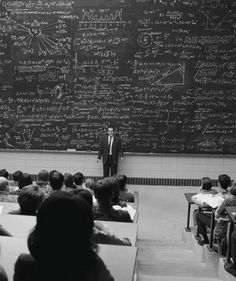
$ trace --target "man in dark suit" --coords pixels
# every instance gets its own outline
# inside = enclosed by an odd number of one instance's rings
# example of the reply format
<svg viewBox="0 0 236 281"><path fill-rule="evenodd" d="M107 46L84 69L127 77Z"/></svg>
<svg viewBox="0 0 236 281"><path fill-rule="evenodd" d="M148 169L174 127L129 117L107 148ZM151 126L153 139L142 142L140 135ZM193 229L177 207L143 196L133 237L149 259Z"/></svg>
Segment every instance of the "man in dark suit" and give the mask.
<svg viewBox="0 0 236 281"><path fill-rule="evenodd" d="M101 140L100 146L99 148L97 160L99 162L103 157L103 169L104 177L109 177L109 172L111 169L111 176L115 175L117 173L118 163L118 158L120 153L121 159L122 161L123 159L123 152L120 138L114 134L114 128L110 126L107 131L107 135L104 136Z"/></svg>

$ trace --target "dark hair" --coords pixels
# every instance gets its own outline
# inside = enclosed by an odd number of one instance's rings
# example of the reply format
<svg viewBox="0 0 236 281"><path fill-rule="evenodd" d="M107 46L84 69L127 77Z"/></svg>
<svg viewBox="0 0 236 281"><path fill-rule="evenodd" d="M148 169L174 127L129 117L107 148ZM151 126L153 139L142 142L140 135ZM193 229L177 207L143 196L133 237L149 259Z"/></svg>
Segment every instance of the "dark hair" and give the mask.
<svg viewBox="0 0 236 281"><path fill-rule="evenodd" d="M13 176L13 180L16 182L18 182L20 177L22 176L23 172L19 170L18 170L14 172L12 176Z"/></svg>
<svg viewBox="0 0 236 281"><path fill-rule="evenodd" d="M111 200L113 196L113 187L112 182L107 178L105 178L101 180L98 180L96 184L95 183L94 192L95 196L98 201L102 201L102 202L106 201L111 201Z"/></svg>
<svg viewBox="0 0 236 281"><path fill-rule="evenodd" d="M221 188L226 190L231 184L231 180L229 176L226 174L222 174L218 176L218 180L220 184Z"/></svg>
<svg viewBox="0 0 236 281"><path fill-rule="evenodd" d="M78 196L86 201L88 205L92 208L93 206L93 198L91 192L87 191L89 190L83 189L75 189L71 191L74 195Z"/></svg>
<svg viewBox="0 0 236 281"><path fill-rule="evenodd" d="M52 170L49 174L49 179L50 185L54 191L56 190L60 190L62 188L64 181L64 177L61 173L56 170Z"/></svg>
<svg viewBox="0 0 236 281"><path fill-rule="evenodd" d="M122 190L122 192L125 188L127 181L127 176L125 175L117 175L116 178L118 182L120 190Z"/></svg>
<svg viewBox="0 0 236 281"><path fill-rule="evenodd" d="M82 185L82 184L84 180L84 175L80 172L78 172L73 175L74 183L77 185Z"/></svg>
<svg viewBox="0 0 236 281"><path fill-rule="evenodd" d="M36 185L32 185L34 184L30 185L29 185L22 188L17 200L20 206L22 216L23 215L35 215L39 207L43 201L44 199L44 195L40 188Z"/></svg>
<svg viewBox="0 0 236 281"><path fill-rule="evenodd" d="M64 183L65 187L76 188L76 185L75 187L74 182L72 174L69 173L65 173L64 176Z"/></svg>
<svg viewBox="0 0 236 281"><path fill-rule="evenodd" d="M210 190L212 187L212 182L210 178L208 177L203 177L201 181L202 181L202 190Z"/></svg>
<svg viewBox="0 0 236 281"><path fill-rule="evenodd" d="M21 189L25 186L27 186L33 183L32 180L32 179L31 175L27 173L23 173L20 177L18 181L18 185L19 189Z"/></svg>
<svg viewBox="0 0 236 281"><path fill-rule="evenodd" d="M1 169L0 171L0 175L1 177L5 177L7 180L9 178L9 174L6 169Z"/></svg>
<svg viewBox="0 0 236 281"><path fill-rule="evenodd" d="M41 170L38 174L37 180L39 181L48 182L49 180L49 172L47 170L43 169L44 170Z"/></svg>
<svg viewBox="0 0 236 281"><path fill-rule="evenodd" d="M93 229L94 224L92 210L84 200L74 195L70 192L59 191L46 198L38 210L36 226L28 237L28 246L31 254L44 273L50 276L50 273L53 277L53 280L75 280L74 276L78 274L78 270L82 274L81 279L86 274L86 270L90 267L95 255L92 249L90 239Z"/></svg>

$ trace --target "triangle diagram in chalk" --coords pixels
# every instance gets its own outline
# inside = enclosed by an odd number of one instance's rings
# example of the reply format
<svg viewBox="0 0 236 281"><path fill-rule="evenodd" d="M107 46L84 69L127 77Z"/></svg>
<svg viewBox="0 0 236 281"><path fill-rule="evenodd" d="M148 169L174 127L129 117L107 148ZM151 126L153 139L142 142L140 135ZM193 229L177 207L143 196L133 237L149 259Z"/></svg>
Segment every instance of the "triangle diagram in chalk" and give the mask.
<svg viewBox="0 0 236 281"><path fill-rule="evenodd" d="M163 77L157 80L152 82L152 85L184 85L185 83L185 66L183 66L179 68L172 71L168 73L168 72L163 75Z"/></svg>

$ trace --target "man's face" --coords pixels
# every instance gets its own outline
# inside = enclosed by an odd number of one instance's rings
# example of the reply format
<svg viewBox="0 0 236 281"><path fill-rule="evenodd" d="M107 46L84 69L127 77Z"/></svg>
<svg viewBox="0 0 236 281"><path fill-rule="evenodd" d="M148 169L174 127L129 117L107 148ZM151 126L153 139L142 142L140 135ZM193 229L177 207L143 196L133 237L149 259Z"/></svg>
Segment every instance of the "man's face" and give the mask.
<svg viewBox="0 0 236 281"><path fill-rule="evenodd" d="M113 136L114 135L114 131L113 128L108 128L108 132L107 130L109 136Z"/></svg>

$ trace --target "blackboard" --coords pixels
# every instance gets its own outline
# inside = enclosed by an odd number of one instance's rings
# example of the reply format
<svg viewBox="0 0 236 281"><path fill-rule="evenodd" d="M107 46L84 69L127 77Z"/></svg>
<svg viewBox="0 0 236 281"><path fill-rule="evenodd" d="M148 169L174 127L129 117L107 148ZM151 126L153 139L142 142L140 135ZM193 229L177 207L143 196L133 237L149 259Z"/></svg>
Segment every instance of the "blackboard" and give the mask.
<svg viewBox="0 0 236 281"><path fill-rule="evenodd" d="M226 0L70 0L21 0L0 0L0 148L5 149L63 150L74 149L81 151L96 151L98 147L98 140L109 125L113 125L122 138L122 143L125 151L147 153L236 154L236 1Z"/></svg>

